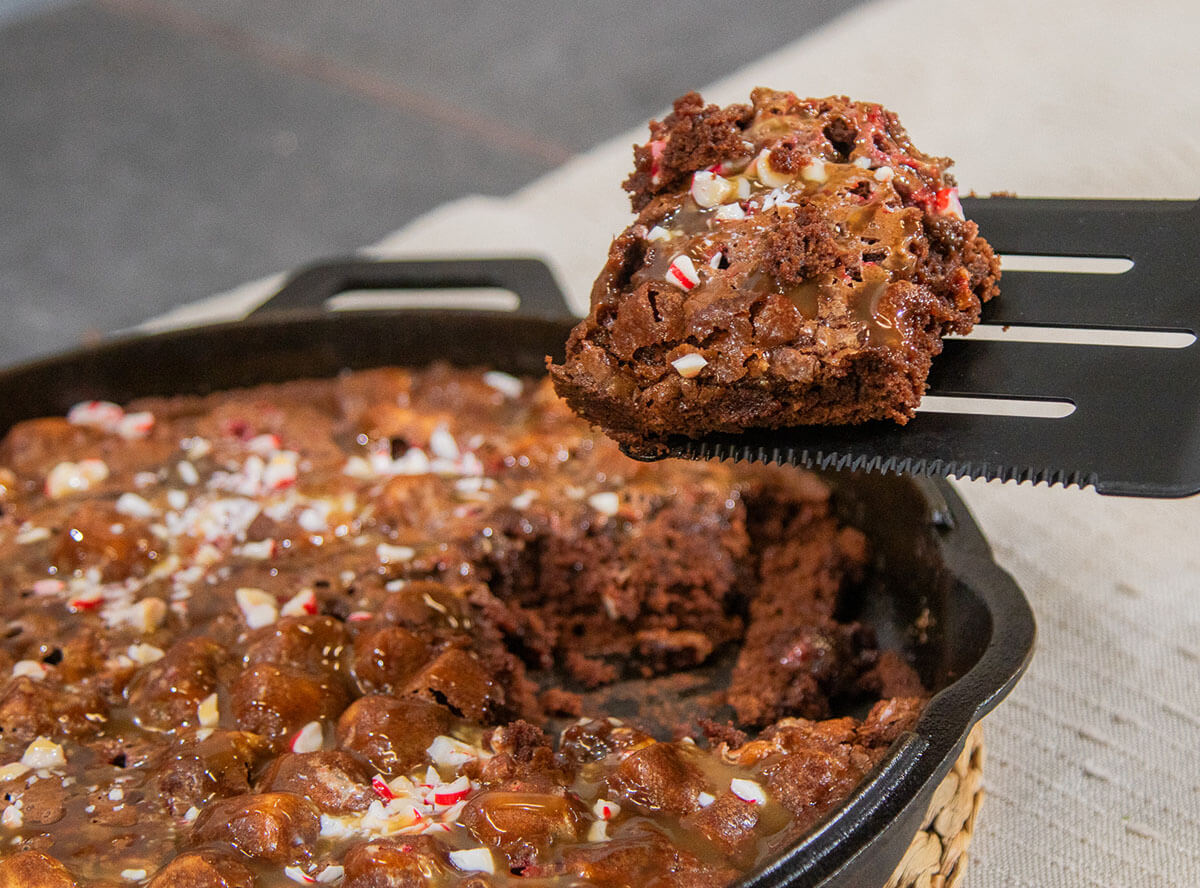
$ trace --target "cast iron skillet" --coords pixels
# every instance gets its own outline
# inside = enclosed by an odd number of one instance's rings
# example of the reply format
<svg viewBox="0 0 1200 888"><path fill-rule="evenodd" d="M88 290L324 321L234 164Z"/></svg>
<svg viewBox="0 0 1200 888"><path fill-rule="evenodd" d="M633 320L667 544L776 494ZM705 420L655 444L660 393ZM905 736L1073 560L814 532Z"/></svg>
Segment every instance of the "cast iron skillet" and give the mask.
<svg viewBox="0 0 1200 888"><path fill-rule="evenodd" d="M420 365L439 359L462 365L485 365L516 374L541 375L546 354L559 358L573 318L546 266L534 260L379 262L349 260L308 267L245 321L115 340L0 372L0 436L17 420L62 413L80 400L100 398L121 402L140 396L205 392L390 364ZM899 739L887 757L846 802L785 853L746 877L739 888L857 888L885 883L919 826L932 794L960 752L969 729L1011 689L1026 666L1034 643L1034 622L1027 602L1013 580L997 566L977 526L949 484L875 475L830 475L840 512L872 538L886 595L867 594L846 614L871 620L885 642L914 649L924 681L939 690L913 732ZM453 310L325 312L328 299L347 290L500 287L520 295L518 313ZM927 609L930 619L921 639L913 637L913 623Z"/></svg>

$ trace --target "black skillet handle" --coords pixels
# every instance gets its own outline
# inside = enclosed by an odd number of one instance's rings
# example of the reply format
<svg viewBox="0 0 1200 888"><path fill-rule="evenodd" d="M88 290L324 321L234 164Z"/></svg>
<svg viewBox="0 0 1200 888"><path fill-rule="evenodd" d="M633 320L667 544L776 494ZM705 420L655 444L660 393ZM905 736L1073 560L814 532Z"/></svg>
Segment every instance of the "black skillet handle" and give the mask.
<svg viewBox="0 0 1200 888"><path fill-rule="evenodd" d="M328 300L341 293L353 290L415 290L501 288L515 293L521 302L517 311L521 316L558 321L576 320L549 268L540 260L525 258L378 261L357 257L323 262L305 267L291 276L278 292L251 312L251 316L306 309L321 309Z"/></svg>

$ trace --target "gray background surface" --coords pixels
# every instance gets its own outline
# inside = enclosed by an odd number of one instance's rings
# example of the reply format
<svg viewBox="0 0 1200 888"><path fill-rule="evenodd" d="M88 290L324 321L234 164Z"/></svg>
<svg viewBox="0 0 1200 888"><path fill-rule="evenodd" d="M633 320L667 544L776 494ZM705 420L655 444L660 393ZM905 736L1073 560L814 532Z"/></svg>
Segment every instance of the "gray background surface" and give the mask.
<svg viewBox="0 0 1200 888"><path fill-rule="evenodd" d="M470 193L505 195L596 143L664 111L676 95L709 82L798 37L855 4L850 0L746 4L729 0L669 0L651 4L551 1L398 3L381 0L0 0L0 366L56 351L246 280L369 243L446 200Z"/></svg>

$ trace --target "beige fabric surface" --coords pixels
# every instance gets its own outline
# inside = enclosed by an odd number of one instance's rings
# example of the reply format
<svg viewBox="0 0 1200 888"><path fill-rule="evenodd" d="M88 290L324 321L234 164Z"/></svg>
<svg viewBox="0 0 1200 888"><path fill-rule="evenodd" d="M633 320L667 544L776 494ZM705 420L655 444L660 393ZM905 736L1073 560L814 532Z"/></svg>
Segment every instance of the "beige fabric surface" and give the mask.
<svg viewBox="0 0 1200 888"><path fill-rule="evenodd" d="M965 883L972 888L1153 885L1191 888L1200 882L1200 501L1125 501L1082 491L972 482L958 484L1002 562L1028 593L1039 620L1039 646L1032 668L1014 693L987 721L987 798ZM1200 3L1176 2L954 2L950 0L891 0L870 5L703 90L714 101L739 100L757 83L814 95L840 93L883 102L898 112L920 148L960 159L957 171L963 190L1009 190L1032 196L1197 197L1200 193ZM368 251L387 256L537 254L549 260L577 310L582 308L611 236L628 222L628 205L619 189L638 131L621 135L505 200L468 198L437 209ZM239 314L270 291L278 279L253 284L162 319L168 324Z"/></svg>

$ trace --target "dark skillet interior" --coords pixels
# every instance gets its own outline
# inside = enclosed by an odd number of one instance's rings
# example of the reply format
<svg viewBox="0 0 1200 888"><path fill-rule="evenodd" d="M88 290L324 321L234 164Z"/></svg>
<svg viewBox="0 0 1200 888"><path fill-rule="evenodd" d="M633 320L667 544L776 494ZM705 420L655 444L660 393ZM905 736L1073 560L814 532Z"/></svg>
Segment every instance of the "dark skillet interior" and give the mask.
<svg viewBox="0 0 1200 888"><path fill-rule="evenodd" d="M744 886L866 886L883 884L916 831L935 786L952 764L970 727L1012 687L1027 662L1033 643L1033 619L1021 591L995 564L978 528L948 485L881 476L830 475L843 517L872 537L878 557L878 576L888 595L866 593L850 606L855 614L873 623L887 645L913 649L924 680L939 691L913 733L900 740L880 767L847 802L790 851L743 880ZM392 364L422 365L438 359L469 366L484 365L516 374L542 375L546 355L558 356L570 327L566 320L488 312L440 311L325 313L310 311L259 315L242 322L113 341L0 373L0 435L21 419L62 413L81 400L100 398L121 402L140 396L207 392L274 381L334 375L340 371ZM325 297L312 293L308 304L319 304Z"/></svg>

